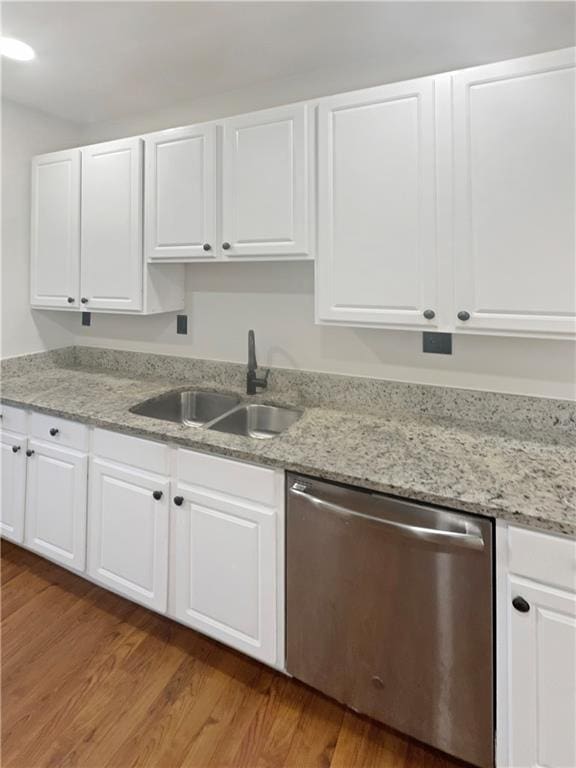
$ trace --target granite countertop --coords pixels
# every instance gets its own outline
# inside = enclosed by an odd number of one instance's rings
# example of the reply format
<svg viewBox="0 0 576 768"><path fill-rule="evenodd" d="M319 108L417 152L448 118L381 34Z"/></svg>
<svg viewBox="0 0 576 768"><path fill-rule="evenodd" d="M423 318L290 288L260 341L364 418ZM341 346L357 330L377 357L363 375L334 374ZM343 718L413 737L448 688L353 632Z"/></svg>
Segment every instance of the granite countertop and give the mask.
<svg viewBox="0 0 576 768"><path fill-rule="evenodd" d="M405 413L377 415L319 406L306 407L302 418L283 435L265 441L171 423L131 414L129 409L139 402L178 387L200 386L187 380L136 377L125 372L76 368L19 366L3 374L1 402L35 410L126 433L362 487L570 535L576 536L576 448L572 437L564 433L553 440L538 434L508 434L485 425L460 423L444 419L409 417ZM266 402L286 402L301 406L295 396L284 398L272 393L254 399ZM231 391L240 387L225 386L217 379L202 381L202 388Z"/></svg>

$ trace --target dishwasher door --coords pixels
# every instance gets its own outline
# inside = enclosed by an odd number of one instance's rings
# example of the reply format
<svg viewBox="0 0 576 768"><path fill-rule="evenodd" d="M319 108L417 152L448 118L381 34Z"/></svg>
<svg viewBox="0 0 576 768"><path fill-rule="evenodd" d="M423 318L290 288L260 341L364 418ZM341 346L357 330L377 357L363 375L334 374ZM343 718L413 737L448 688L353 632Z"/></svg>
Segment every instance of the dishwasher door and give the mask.
<svg viewBox="0 0 576 768"><path fill-rule="evenodd" d="M494 766L492 521L289 474L287 521L287 669L289 673L341 702L423 742L483 768Z"/></svg>

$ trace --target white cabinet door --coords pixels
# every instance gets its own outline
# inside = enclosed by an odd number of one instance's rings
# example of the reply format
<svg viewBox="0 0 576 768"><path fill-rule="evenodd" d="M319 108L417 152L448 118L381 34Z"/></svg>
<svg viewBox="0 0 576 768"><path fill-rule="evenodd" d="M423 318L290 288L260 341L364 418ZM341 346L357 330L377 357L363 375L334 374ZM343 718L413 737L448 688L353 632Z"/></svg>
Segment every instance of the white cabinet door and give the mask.
<svg viewBox="0 0 576 768"><path fill-rule="evenodd" d="M468 320L453 319L461 330L563 335L574 332L576 307L575 214L575 80L574 49L570 49L466 70L454 76L454 168L455 278L456 312L468 312Z"/></svg>
<svg viewBox="0 0 576 768"><path fill-rule="evenodd" d="M85 559L87 490L87 475L88 461L86 455L70 448L56 447L31 439L28 446L27 486L25 540L27 545L34 551L78 571L84 571Z"/></svg>
<svg viewBox="0 0 576 768"><path fill-rule="evenodd" d="M88 549L88 574L99 583L155 610L165 613L167 605L169 478L94 458L91 463L91 486L89 506Z"/></svg>
<svg viewBox="0 0 576 768"><path fill-rule="evenodd" d="M316 280L317 321L374 326L435 326L439 313L437 289L435 146L435 83L433 78L425 78L323 99L319 106L319 189L319 239ZM426 309L435 313L429 321L422 315Z"/></svg>
<svg viewBox="0 0 576 768"><path fill-rule="evenodd" d="M79 307L80 301L80 149L74 149L35 157L32 162L31 249L31 302L33 306L61 308Z"/></svg>
<svg viewBox="0 0 576 768"><path fill-rule="evenodd" d="M116 141L88 147L82 149L82 224L81 247L81 284L84 309L132 310L142 309L143 254L142 249L142 140L137 138Z"/></svg>
<svg viewBox="0 0 576 768"><path fill-rule="evenodd" d="M175 493L184 499L181 506L173 506L175 561L174 591L175 595L174 615L178 620L227 644L270 664L276 664L277 579L276 511L192 491L179 485Z"/></svg>
<svg viewBox="0 0 576 768"><path fill-rule="evenodd" d="M26 437L20 434L3 431L1 437L1 443L2 459L0 525L0 535L17 543L22 543L24 538L24 521L26 490Z"/></svg>
<svg viewBox="0 0 576 768"><path fill-rule="evenodd" d="M202 259L216 258L219 246L216 242L216 124L207 124L165 131L147 137L145 147L146 166L145 187L146 209L146 246L147 258L155 260Z"/></svg>
<svg viewBox="0 0 576 768"><path fill-rule="evenodd" d="M304 105L293 105L230 118L224 121L222 238L224 255L228 258L241 257L304 257L308 255L308 107Z"/></svg>
<svg viewBox="0 0 576 768"><path fill-rule="evenodd" d="M523 597L529 605L529 612L521 613L510 606L509 680L510 686L510 765L553 768L571 768L576 762L576 595L521 579L509 578L509 598Z"/></svg>

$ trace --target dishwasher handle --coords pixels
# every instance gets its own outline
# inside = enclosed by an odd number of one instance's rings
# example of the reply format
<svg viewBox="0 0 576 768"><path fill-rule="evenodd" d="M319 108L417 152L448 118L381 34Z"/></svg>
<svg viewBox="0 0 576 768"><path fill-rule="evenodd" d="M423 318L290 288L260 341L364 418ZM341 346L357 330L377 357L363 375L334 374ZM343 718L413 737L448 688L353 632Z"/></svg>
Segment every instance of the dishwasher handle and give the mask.
<svg viewBox="0 0 576 768"><path fill-rule="evenodd" d="M429 528L389 520L358 512L318 497L310 493L304 483L296 482L290 487L290 493L305 499L314 505L331 511L340 515L356 517L378 524L395 531L405 536L412 537L424 542L445 545L452 545L463 548L481 551L485 548L484 540L479 528L474 524L463 520L464 531L460 532Z"/></svg>

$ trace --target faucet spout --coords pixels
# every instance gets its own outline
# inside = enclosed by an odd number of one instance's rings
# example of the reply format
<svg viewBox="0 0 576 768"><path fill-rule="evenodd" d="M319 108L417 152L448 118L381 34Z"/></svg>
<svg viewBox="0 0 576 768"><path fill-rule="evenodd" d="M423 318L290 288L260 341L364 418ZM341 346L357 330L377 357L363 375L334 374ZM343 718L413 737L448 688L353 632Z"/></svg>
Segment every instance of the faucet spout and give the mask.
<svg viewBox="0 0 576 768"><path fill-rule="evenodd" d="M257 364L255 346L255 337L254 330L249 330L248 335L248 369L254 371L257 369Z"/></svg>
<svg viewBox="0 0 576 768"><path fill-rule="evenodd" d="M247 381L247 394L252 395L256 394L258 389L266 389L268 383L269 369L266 370L263 377L258 377L257 370L257 363L255 345L255 335L253 330L249 330L248 337L248 361L246 381Z"/></svg>

